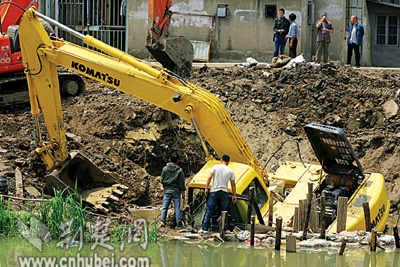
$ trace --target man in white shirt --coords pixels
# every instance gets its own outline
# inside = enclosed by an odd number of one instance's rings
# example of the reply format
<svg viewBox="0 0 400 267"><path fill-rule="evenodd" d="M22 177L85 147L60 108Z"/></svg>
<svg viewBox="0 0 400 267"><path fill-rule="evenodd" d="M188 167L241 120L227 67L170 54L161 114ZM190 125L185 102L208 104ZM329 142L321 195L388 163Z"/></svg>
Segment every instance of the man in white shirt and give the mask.
<svg viewBox="0 0 400 267"><path fill-rule="evenodd" d="M221 164L215 165L212 168L206 184L205 195L207 196L209 195L206 214L202 225L202 229L198 231L201 234L207 233L210 227L210 220L214 213L215 209L217 205L221 208L221 211L228 211L229 198L227 190L229 181L230 181L233 195L232 199L233 203L236 203L236 194L235 175L233 171L228 166L230 159L229 155L224 154L221 158ZM209 194L209 187L212 178L214 178L212 186Z"/></svg>

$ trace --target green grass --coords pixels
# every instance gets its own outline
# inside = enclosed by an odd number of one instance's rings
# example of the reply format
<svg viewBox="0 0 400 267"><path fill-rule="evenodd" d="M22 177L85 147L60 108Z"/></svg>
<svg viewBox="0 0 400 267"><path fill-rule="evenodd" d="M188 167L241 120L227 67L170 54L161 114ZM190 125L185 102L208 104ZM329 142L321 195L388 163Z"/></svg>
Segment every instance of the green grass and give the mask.
<svg viewBox="0 0 400 267"><path fill-rule="evenodd" d="M79 228L82 227L85 241L90 241L94 231L93 226L95 222L89 222L86 209L83 205L82 198L76 193L69 194L65 198L64 191L55 190L53 197L47 197L42 201L36 205L29 201L23 206L24 211L15 211L11 210L11 202L6 200L0 195L0 236L9 237L20 236L17 225L19 219L30 228L30 219L32 216L36 218L41 222L48 227L53 239L59 239L63 233L60 227L62 222L67 222L74 218L71 228L71 234L74 235ZM119 243L124 226L117 221L112 226L109 232L110 242ZM157 217L149 229L150 224L147 225L148 229L148 239L149 243L154 243L159 240L157 228Z"/></svg>
<svg viewBox="0 0 400 267"><path fill-rule="evenodd" d="M84 232L86 228L87 215L82 204L82 200L77 193L69 194L64 200L63 195L63 191L55 191L54 197L49 197L34 207L28 199L28 203L24 206L25 211L17 212L11 210L11 202L5 200L1 195L0 200L0 236L17 236L19 235L17 226L18 218L22 220L23 223L29 226L31 216L35 217L49 228L50 232L54 238L59 238L63 232L60 228L61 223L74 219L71 228L71 233L74 235L81 225Z"/></svg>
<svg viewBox="0 0 400 267"><path fill-rule="evenodd" d="M157 222L157 218L156 218L152 225L151 229L148 230L148 240L150 243L155 242L157 242L158 237Z"/></svg>

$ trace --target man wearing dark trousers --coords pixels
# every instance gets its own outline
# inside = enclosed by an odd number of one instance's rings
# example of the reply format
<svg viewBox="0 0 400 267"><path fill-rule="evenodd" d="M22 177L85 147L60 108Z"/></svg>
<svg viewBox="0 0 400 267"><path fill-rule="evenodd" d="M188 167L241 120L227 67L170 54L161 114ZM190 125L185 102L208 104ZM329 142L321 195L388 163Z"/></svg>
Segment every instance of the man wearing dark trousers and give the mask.
<svg viewBox="0 0 400 267"><path fill-rule="evenodd" d="M289 31L287 36L286 34L286 39L289 39L289 57L294 58L297 56L296 50L298 41L297 39L298 35L298 26L295 20L296 20L296 15L293 13L292 12L289 16L290 26Z"/></svg>
<svg viewBox="0 0 400 267"><path fill-rule="evenodd" d="M357 16L353 16L350 18L349 33L347 40L348 47L347 60L347 65L351 65L352 53L353 49L355 53L356 64L356 67L360 67L360 47L362 40L363 35L364 37L364 29L362 25L357 21Z"/></svg>
<svg viewBox="0 0 400 267"><path fill-rule="evenodd" d="M275 63L278 58L279 55L283 55L284 53L286 43L286 39L285 38L289 31L290 22L289 21L284 15L285 14L285 10L280 8L279 13L279 18L275 20L273 29L274 33L274 35L273 39L275 43L273 58L272 64L273 63Z"/></svg>
<svg viewBox="0 0 400 267"><path fill-rule="evenodd" d="M315 63L320 63L320 61L323 51L324 62L328 64L328 59L329 55L328 50L329 44L331 40L330 38L330 34L334 32L333 26L332 25L327 19L327 14L324 13L321 17L321 19L316 22L317 34L317 45L316 58Z"/></svg>
<svg viewBox="0 0 400 267"><path fill-rule="evenodd" d="M161 217L162 226L165 226L167 217L167 212L172 199L174 199L175 213L176 217L177 229L182 229L182 214L180 209L181 199L185 199L185 181L184 175L182 170L178 164L179 156L175 152L171 154L171 162L168 162L166 166L162 169L161 180L164 190L164 197L162 210Z"/></svg>
<svg viewBox="0 0 400 267"><path fill-rule="evenodd" d="M236 204L236 192L235 175L232 169L228 167L230 159L229 155L224 154L221 158L221 164L214 165L211 170L207 181L205 190L205 194L208 198L206 214L204 220L202 224L202 228L199 232L199 234L207 234L210 227L210 221L215 211L216 206L218 205L222 211L228 211L229 198L227 190L229 182L233 193L232 202ZM210 192L208 188L213 178L214 178Z"/></svg>

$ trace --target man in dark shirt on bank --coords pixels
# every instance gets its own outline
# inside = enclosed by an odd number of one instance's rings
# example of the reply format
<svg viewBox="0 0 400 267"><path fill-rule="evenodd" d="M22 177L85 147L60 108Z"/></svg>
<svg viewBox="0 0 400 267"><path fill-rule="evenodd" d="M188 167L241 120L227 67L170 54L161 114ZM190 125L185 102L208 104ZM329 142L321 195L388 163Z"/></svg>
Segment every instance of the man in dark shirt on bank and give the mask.
<svg viewBox="0 0 400 267"><path fill-rule="evenodd" d="M273 63L275 63L279 55L283 55L284 53L286 42L286 38L285 38L289 31L290 23L288 19L284 17L285 11L284 9L280 9L279 12L279 18L275 20L273 31L274 31L274 39L275 45L273 57Z"/></svg>
<svg viewBox="0 0 400 267"><path fill-rule="evenodd" d="M166 166L163 168L161 176L161 182L163 186L164 190L164 198L162 210L161 219L163 226L165 226L167 214L168 209L172 199L174 199L175 212L177 225L177 229L182 228L182 213L180 209L181 199L181 194L183 199L185 198L185 186L184 175L182 170L177 163L179 158L176 153L171 153L171 162L168 162Z"/></svg>

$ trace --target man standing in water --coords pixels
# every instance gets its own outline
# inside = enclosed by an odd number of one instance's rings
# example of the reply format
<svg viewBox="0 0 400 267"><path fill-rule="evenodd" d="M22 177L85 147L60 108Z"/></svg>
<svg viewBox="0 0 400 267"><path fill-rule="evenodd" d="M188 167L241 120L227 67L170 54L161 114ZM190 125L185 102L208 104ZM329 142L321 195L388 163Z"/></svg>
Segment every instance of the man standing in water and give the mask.
<svg viewBox="0 0 400 267"><path fill-rule="evenodd" d="M171 162L168 162L167 165L163 168L161 176L161 181L163 185L164 191L164 197L161 218L162 225L165 226L167 214L168 209L172 199L174 199L175 213L176 217L177 229L182 228L182 213L180 208L181 198L185 199L185 182L184 175L182 170L177 163L178 163L179 158L176 153L171 153Z"/></svg>
<svg viewBox="0 0 400 267"><path fill-rule="evenodd" d="M212 168L206 184L205 195L207 196L209 195L206 214L202 225L202 229L198 231L201 234L207 234L210 227L210 222L211 218L214 214L215 208L218 205L222 211L228 211L229 198L227 190L229 181L230 181L233 195L232 199L233 203L236 203L236 194L235 175L231 168L228 167L230 159L229 155L224 154L221 159L221 164L214 165ZM214 178L210 192L208 188L211 182L212 178Z"/></svg>

